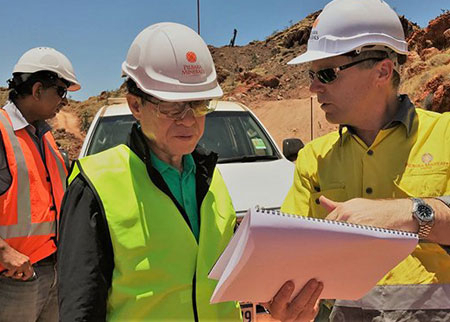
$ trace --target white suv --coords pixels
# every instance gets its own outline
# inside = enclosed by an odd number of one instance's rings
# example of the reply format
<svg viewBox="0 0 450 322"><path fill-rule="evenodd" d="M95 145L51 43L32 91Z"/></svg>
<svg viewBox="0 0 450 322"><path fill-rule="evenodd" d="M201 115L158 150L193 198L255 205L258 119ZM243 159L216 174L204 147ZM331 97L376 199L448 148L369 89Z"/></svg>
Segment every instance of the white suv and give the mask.
<svg viewBox="0 0 450 322"><path fill-rule="evenodd" d="M230 193L238 218L243 216L248 208L256 206L268 209L279 209L292 183L294 170L294 164L286 159L257 117L244 105L234 102L220 101L215 111L206 116L205 130L199 145L218 153L218 167L224 179ZM134 119L124 99L115 99L111 104L103 107L98 111L89 129L80 153L80 157L100 152L122 143L126 143ZM289 154L296 155L297 150ZM292 140L288 145L292 145Z"/></svg>

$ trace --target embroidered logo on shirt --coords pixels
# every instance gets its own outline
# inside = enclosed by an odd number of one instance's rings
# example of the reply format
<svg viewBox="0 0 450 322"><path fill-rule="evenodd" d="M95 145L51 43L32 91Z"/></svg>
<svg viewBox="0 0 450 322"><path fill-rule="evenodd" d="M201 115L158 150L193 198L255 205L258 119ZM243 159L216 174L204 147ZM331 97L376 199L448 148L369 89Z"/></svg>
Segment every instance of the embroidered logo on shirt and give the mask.
<svg viewBox="0 0 450 322"><path fill-rule="evenodd" d="M430 153L426 153L424 154L423 154L422 158L422 162L426 164L430 164L433 159L433 157Z"/></svg>

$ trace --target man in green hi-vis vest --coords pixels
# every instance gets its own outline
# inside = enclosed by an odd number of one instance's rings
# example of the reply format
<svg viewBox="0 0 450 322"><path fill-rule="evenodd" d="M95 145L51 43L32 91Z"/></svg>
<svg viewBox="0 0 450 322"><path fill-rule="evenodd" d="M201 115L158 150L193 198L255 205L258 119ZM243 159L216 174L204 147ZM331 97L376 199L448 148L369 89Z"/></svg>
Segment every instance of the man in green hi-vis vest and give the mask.
<svg viewBox="0 0 450 322"><path fill-rule="evenodd" d="M204 131L205 115L215 109L214 99L224 95L217 82L215 69L210 52L202 39L192 30L182 25L173 23L159 23L146 28L135 39L122 66L128 91L127 98L129 107L138 122L133 126L128 143L76 161L69 178L69 187L63 203L58 255L60 315L62 321L237 321L241 318L238 302L208 303L217 282L207 278L208 273L231 238L235 224L235 215L230 197L220 174L216 168L217 154L196 147ZM316 303L323 286L313 279L289 302L294 286L292 282L286 282L274 296L271 305L274 316L285 321L310 321L316 313Z"/></svg>

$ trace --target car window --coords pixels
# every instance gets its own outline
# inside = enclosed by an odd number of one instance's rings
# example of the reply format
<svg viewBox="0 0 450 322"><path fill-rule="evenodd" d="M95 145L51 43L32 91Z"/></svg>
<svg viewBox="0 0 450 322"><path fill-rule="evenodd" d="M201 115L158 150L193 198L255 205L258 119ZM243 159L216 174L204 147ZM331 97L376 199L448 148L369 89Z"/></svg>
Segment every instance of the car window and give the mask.
<svg viewBox="0 0 450 322"><path fill-rule="evenodd" d="M128 136L131 130L132 125L136 120L130 113L125 115L109 116L100 118L98 123L95 129L88 147L87 155L95 154L120 144L126 144Z"/></svg>
<svg viewBox="0 0 450 322"><path fill-rule="evenodd" d="M277 159L278 157L272 144L265 132L258 124L251 114L247 112L217 111L207 115L205 125L205 129L204 134L199 143L202 146L219 154L219 162L227 159L253 156L274 157L271 159Z"/></svg>

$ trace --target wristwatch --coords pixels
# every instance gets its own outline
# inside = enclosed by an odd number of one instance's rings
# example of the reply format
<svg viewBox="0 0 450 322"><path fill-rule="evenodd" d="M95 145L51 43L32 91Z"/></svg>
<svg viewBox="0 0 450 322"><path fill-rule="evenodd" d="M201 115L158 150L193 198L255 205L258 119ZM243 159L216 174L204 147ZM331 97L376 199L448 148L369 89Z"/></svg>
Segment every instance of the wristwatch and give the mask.
<svg viewBox="0 0 450 322"><path fill-rule="evenodd" d="M418 234L420 239L426 239L430 232L434 224L435 214L433 208L429 205L421 198L411 198L413 205L412 214L414 219L418 221L419 227Z"/></svg>

